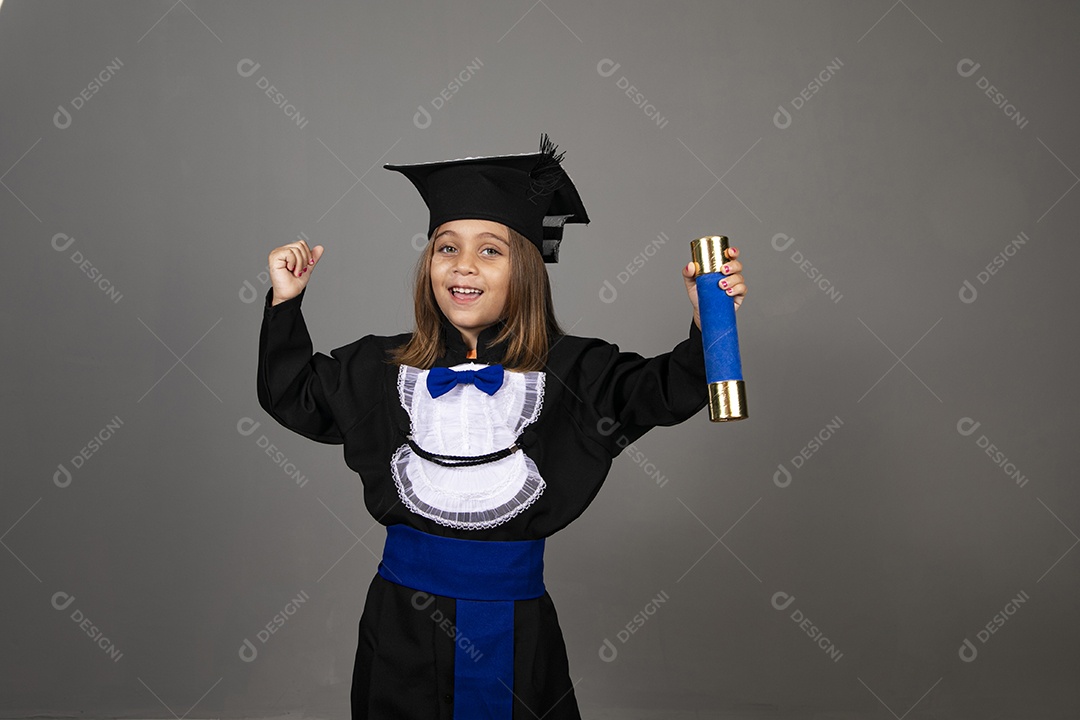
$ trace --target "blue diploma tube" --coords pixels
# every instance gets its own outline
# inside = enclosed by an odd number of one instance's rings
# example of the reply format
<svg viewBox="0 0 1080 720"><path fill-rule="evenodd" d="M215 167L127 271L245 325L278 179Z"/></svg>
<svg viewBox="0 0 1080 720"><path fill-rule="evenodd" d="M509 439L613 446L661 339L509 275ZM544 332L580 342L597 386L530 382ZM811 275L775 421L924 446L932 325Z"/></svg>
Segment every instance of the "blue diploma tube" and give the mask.
<svg viewBox="0 0 1080 720"><path fill-rule="evenodd" d="M728 238L724 236L707 236L691 241L691 251L696 270L695 277L706 367L706 380L708 384L710 420L715 422L745 419L748 414L738 341L734 301L718 283L725 276L719 271L727 260Z"/></svg>

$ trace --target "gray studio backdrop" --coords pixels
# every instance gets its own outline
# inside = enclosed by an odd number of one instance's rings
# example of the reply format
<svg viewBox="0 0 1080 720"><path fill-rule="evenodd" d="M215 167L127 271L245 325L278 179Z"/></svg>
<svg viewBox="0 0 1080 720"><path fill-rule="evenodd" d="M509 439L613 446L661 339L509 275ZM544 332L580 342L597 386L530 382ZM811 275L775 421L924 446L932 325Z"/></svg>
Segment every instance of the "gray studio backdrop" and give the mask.
<svg viewBox="0 0 1080 720"><path fill-rule="evenodd" d="M385 536L363 507L361 481L345 467L339 446L318 445L277 425L256 403L255 367L269 250L302 237L327 248L303 304L317 350L325 352L363 336L411 329L409 277L428 215L412 185L380 165L534 150L543 131L559 144L594 222L568 229L560 263L549 268L563 326L652 356L684 339L691 311L679 272L695 236L726 233L741 250L750 293L737 316L751 418L713 425L705 413L629 445L586 515L548 541L546 580L566 635L575 689L586 718L1066 718L1078 715L1080 506L1075 470L1079 137L1076 131L1079 11L1076 3L892 2L313 2L4 2L0 13L0 215L4 242L3 477L0 529L3 600L2 717L345 717L359 615Z"/></svg>

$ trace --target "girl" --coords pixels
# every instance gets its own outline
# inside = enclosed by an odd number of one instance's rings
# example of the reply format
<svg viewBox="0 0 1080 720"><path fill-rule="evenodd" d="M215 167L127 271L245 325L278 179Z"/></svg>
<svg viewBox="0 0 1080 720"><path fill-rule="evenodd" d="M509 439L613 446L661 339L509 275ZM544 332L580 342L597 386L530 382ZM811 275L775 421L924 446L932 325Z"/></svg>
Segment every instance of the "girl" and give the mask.
<svg viewBox="0 0 1080 720"><path fill-rule="evenodd" d="M315 353L300 309L302 297L325 248L298 241L274 249L268 257L273 287L267 292L259 348L258 395L261 406L282 425L315 441L343 445L345 463L362 477L366 509L388 530L382 560L370 585L360 622L351 698L353 717L384 720L580 719L555 606L543 585L543 540L578 518L599 491L615 456L654 426L681 423L702 410L708 399L693 262L681 270L694 315L687 336L672 351L648 359L601 340L564 334L555 318L545 262L556 262L564 224L590 222L576 190L545 134L538 153L389 167L408 176L429 208L428 244L415 271L415 331L394 336L368 336L325 354ZM738 308L747 292L737 249L730 248L721 283Z"/></svg>

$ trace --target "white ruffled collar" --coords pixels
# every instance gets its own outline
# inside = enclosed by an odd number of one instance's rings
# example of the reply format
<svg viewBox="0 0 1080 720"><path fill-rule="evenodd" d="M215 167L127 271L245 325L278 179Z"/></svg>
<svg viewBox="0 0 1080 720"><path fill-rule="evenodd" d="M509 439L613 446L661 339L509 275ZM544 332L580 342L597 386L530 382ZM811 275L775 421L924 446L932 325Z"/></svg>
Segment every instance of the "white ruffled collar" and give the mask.
<svg viewBox="0 0 1080 720"><path fill-rule="evenodd" d="M503 386L493 395L489 396L471 384L458 385L438 398L432 398L426 388L427 370L401 365L398 376L399 399L410 417L410 435L423 450L438 454L472 456L493 452L511 446L527 426L536 421L542 409L546 375L543 371L524 372L505 371ZM545 483L532 460L521 449L495 462L465 467L446 467L417 456L405 443L395 452L391 465L399 496L411 511L447 526L463 529L489 528L507 521L532 504L543 492ZM488 365L472 359L449 366L456 370L479 369Z"/></svg>

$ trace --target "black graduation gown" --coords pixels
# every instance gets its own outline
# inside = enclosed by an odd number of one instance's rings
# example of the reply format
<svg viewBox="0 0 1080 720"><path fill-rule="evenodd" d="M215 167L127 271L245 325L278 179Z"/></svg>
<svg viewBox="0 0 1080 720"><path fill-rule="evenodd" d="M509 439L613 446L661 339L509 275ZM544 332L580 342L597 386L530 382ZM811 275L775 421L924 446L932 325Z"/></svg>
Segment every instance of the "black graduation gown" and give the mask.
<svg viewBox="0 0 1080 720"><path fill-rule="evenodd" d="M648 359L598 339L564 335L554 340L546 366L543 404L536 418L517 439L523 451L533 462L546 483L543 493L519 513L492 528L470 529L452 528L414 512L402 502L391 469L391 456L406 442L411 420L399 397L398 378L400 366L385 362L387 350L404 344L411 335L367 336L325 354L315 352L300 308L304 293L272 307L272 288L266 294L259 345L258 398L263 409L283 426L317 442L343 445L345 463L362 478L366 509L382 525L403 523L424 532L450 537L496 541L547 538L580 516L598 492L616 455L652 427L678 424L699 412L708 402L701 332L691 320L688 336L671 351ZM352 690L352 717L374 720L452 719L454 642L446 628L454 623L454 599L438 597L433 605L417 610L410 601L415 592L375 575L369 587L361 619ZM514 719L576 720L580 717L570 678L564 641L551 597L547 593L536 599L514 601ZM498 324L480 333L475 359L465 358L468 350L458 331L443 317L446 354L435 363L444 368L468 362L494 364L502 361L504 347L485 347L499 331Z"/></svg>

